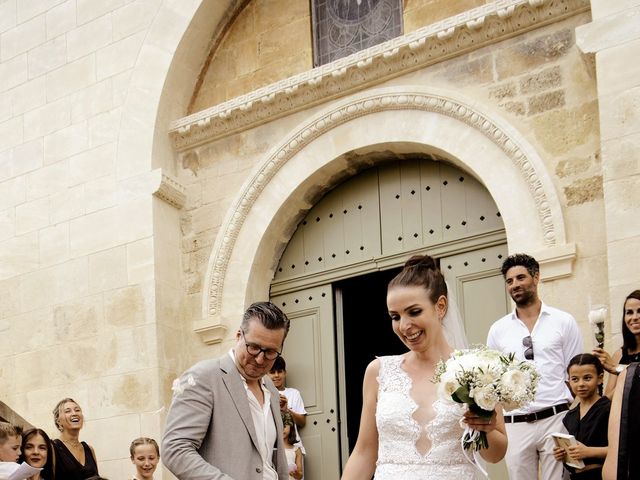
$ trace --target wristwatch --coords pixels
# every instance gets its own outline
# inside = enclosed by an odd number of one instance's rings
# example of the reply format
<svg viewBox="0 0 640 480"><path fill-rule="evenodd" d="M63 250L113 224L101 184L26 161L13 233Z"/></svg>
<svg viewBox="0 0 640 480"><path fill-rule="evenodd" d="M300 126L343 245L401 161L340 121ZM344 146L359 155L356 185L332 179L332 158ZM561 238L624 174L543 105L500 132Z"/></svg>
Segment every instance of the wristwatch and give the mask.
<svg viewBox="0 0 640 480"><path fill-rule="evenodd" d="M627 365L620 364L619 363L611 373L617 375L618 375L623 372L626 366Z"/></svg>

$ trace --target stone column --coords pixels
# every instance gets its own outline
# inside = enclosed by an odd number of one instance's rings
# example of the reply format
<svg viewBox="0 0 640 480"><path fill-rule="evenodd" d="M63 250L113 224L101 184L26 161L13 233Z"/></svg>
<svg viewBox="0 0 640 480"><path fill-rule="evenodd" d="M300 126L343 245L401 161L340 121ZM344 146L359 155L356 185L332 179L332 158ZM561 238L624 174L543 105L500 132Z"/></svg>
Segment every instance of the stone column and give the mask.
<svg viewBox="0 0 640 480"><path fill-rule="evenodd" d="M606 225L593 227L606 229L611 329L614 334L613 342L606 347L613 350L621 344L620 330L623 300L632 290L640 288L640 274L637 267L640 248L640 220L638 215L640 203L640 0L592 0L592 22L576 29L577 44L584 54L595 59L600 119L603 185Z"/></svg>

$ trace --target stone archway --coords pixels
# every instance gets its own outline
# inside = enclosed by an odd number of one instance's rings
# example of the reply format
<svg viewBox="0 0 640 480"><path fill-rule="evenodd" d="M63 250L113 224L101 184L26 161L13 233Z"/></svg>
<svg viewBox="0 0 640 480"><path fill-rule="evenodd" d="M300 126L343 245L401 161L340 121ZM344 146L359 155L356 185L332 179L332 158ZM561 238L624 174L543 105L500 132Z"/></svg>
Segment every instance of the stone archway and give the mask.
<svg viewBox="0 0 640 480"><path fill-rule="evenodd" d="M471 171L489 190L502 214L509 244L519 249L535 253L542 263L550 261L549 277L569 274L576 247L566 244L564 223L559 202L550 177L537 153L524 137L496 114L485 110L478 104L451 92L403 86L369 90L335 103L296 128L271 151L244 185L226 216L209 260L205 284L207 288L203 301L203 318L195 327L206 343L218 343L227 332L221 318L238 318L246 304L253 300L268 297L268 287L279 257L300 219L320 194L358 170L352 159L383 150L394 153L438 152L465 170Z"/></svg>
<svg viewBox="0 0 640 480"><path fill-rule="evenodd" d="M225 26L242 5L232 0L163 0L158 7L139 53L137 61L132 73L126 99L123 106L116 161L119 179L145 174L153 169L161 168L163 174L175 175L175 153L166 132L167 125L173 120L185 115L200 68L208 52L212 35L224 30Z"/></svg>

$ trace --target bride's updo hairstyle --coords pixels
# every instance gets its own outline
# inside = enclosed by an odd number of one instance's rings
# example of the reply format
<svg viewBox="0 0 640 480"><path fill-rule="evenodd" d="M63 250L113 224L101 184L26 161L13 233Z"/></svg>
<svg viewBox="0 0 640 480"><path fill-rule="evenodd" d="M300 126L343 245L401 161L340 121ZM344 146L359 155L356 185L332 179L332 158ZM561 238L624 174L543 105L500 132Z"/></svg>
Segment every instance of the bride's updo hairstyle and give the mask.
<svg viewBox="0 0 640 480"><path fill-rule="evenodd" d="M429 255L414 255L406 261L403 268L388 284L388 291L395 287L412 286L419 286L425 288L429 294L429 298L434 305L437 302L438 298L443 295L447 298L447 286L444 277L438 267L435 260Z"/></svg>

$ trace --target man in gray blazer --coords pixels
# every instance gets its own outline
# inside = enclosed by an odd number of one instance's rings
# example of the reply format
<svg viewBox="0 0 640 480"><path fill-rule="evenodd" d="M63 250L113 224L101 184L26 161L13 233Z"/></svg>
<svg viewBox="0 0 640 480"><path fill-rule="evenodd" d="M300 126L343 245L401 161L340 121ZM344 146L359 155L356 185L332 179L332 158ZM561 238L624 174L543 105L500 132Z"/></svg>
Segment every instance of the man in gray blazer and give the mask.
<svg viewBox="0 0 640 480"><path fill-rule="evenodd" d="M259 302L251 305L244 314L233 348L220 358L202 361L193 366L174 382L174 395L168 415L162 443L163 464L180 480L288 480L288 468L284 450L278 392L267 375L275 359L279 356L289 329L289 320L281 310L270 302Z"/></svg>

